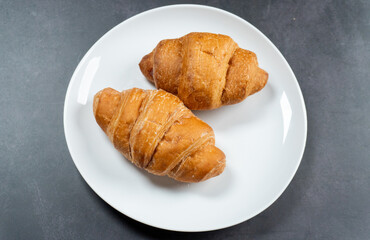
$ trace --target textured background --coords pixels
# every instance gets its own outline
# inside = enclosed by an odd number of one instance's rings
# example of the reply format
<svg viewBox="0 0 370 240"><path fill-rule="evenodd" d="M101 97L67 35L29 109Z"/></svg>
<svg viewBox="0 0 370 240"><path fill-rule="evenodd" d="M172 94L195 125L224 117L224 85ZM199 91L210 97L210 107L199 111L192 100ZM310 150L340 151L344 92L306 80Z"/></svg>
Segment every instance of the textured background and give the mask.
<svg viewBox="0 0 370 240"><path fill-rule="evenodd" d="M308 136L306 150L300 167L291 184L283 194L271 207L251 220L227 229L202 233L179 233L156 229L134 221L115 211L95 194L82 179L72 161L65 142L62 119L64 98L69 81L76 66L88 49L105 33L117 24L138 13L159 6L176 3L181 1L30 1L0 0L0 239L149 239L153 238L204 239L369 239L370 233L370 71L370 0L336 1L321 0L311 1L190 1L218 7L239 15L261 30L279 48L290 64L300 84L306 102L308 117Z"/></svg>

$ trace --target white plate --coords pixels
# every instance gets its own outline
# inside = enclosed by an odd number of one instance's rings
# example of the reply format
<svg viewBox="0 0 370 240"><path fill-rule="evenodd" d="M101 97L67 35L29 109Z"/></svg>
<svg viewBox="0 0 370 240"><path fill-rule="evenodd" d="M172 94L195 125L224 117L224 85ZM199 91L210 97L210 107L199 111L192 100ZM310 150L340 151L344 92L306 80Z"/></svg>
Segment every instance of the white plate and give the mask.
<svg viewBox="0 0 370 240"><path fill-rule="evenodd" d="M271 205L283 192L293 177L299 165L305 146L307 126L305 105L298 83L290 67L280 52L260 31L244 20L228 12L215 8L197 5L174 5L150 10L130 18L109 31L88 51L75 70L67 91L64 110L64 126L67 143L72 157L80 173L92 189L109 204L122 213L143 223L160 228L181 231L203 231L219 229L237 224L253 217ZM116 151L95 121L92 110L92 100L95 93L108 86L120 90L136 87L147 89L155 88L144 78L139 69L138 64L142 57L153 49L160 40L179 37L188 33L198 31L221 33L231 36L241 47L255 52L261 67L269 73L269 82L262 91L248 98L242 103L210 111L196 112L196 115L213 127L216 135L216 145L226 153L227 165L225 171L219 176L202 183L194 184L180 183L166 177L155 176L135 167Z"/></svg>

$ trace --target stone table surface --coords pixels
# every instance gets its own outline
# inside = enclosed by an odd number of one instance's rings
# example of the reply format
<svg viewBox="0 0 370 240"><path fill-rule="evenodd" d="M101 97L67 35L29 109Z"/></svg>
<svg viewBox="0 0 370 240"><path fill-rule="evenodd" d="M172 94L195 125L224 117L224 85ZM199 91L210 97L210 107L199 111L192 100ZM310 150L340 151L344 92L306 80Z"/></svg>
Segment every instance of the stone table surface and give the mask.
<svg viewBox="0 0 370 240"><path fill-rule="evenodd" d="M327 0L298 1L230 1L216 0L187 2L215 6L231 12L247 20L263 32L280 50L290 64L300 84L306 103L308 118L308 132L307 145L299 170L288 188L272 206L257 216L245 222L223 230L199 233L181 233L157 229L137 222L114 210L94 193L81 177L72 160L65 141L63 126L63 105L67 86L75 68L88 49L105 33L120 22L143 11L160 6L184 2L167 0L115 1L84 1L0 0L0 239L335 239L369 239L370 233L370 20L370 0L331 1Z"/></svg>

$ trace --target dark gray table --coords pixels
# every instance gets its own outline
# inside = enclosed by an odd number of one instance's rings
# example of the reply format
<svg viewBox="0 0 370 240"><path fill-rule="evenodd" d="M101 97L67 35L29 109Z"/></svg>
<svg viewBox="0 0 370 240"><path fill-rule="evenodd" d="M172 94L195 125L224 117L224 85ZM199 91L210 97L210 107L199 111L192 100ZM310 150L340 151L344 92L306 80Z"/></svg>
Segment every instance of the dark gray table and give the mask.
<svg viewBox="0 0 370 240"><path fill-rule="evenodd" d="M149 239L154 238L203 239L370 239L370 74L370 1L329 1L325 0L307 1L223 1L219 0L196 2L218 7L239 15L257 27L272 40L289 62L298 79L305 98L308 116L308 136L306 150L300 167L291 184L283 194L270 208L251 220L227 229L203 233L179 233L156 229L134 221L114 210L96 195L83 180L74 165L66 146L63 129L63 103L68 84L75 67L92 44L115 25L136 14L155 7L181 1L27 1L0 0L0 239Z"/></svg>

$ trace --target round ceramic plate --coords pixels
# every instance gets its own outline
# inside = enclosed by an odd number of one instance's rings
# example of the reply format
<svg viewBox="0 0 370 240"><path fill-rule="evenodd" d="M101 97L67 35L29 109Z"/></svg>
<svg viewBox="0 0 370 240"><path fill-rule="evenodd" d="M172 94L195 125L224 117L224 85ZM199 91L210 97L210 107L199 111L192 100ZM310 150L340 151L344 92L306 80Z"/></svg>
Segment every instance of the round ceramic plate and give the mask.
<svg viewBox="0 0 370 240"><path fill-rule="evenodd" d="M105 34L87 53L76 68L67 91L64 109L64 129L69 150L77 168L90 187L103 199L114 208L126 215L143 223L163 229L182 231L203 231L219 229L237 224L253 217L271 205L284 191L293 177L300 163L305 146L307 126L305 105L298 83L290 67L278 49L261 32L246 21L228 12L215 8L197 5L174 5L150 10L128 19ZM262 91L249 97L241 103L210 111L195 111L196 115L207 123L214 129L216 137L216 146L223 150L226 155L227 165L224 172L219 176L201 183L191 184L181 183L166 177L155 176L137 168L116 151L103 132L96 123L93 115L92 102L94 94L105 87L111 87L120 91L134 87L154 90L154 86L147 81L139 70L138 64L143 56L151 51L161 39L177 38L190 32L209 32L229 35L243 48L256 52L260 66L269 73L268 83Z"/></svg>

